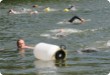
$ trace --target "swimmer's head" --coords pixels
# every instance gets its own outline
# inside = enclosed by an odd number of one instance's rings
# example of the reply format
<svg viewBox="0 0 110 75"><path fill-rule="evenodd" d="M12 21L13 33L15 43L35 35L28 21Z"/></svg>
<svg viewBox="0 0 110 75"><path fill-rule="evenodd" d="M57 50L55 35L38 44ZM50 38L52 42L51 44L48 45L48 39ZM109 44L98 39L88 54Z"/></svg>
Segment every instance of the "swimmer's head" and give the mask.
<svg viewBox="0 0 110 75"><path fill-rule="evenodd" d="M33 8L38 7L38 5L34 5L31 7L35 7Z"/></svg>
<svg viewBox="0 0 110 75"><path fill-rule="evenodd" d="M75 8L75 6L71 5L70 5L68 9Z"/></svg>
<svg viewBox="0 0 110 75"><path fill-rule="evenodd" d="M10 13L12 12L12 9L11 9L7 12Z"/></svg>
<svg viewBox="0 0 110 75"><path fill-rule="evenodd" d="M17 45L18 49L23 49L26 45L24 40L23 39L19 39L18 41L17 39Z"/></svg>
<svg viewBox="0 0 110 75"><path fill-rule="evenodd" d="M59 32L62 33L64 32L64 29L60 29Z"/></svg>
<svg viewBox="0 0 110 75"><path fill-rule="evenodd" d="M44 9L44 11L49 12L50 11L50 7L48 7Z"/></svg>
<svg viewBox="0 0 110 75"><path fill-rule="evenodd" d="M13 13L14 11L15 10L11 9L7 12L9 13Z"/></svg>

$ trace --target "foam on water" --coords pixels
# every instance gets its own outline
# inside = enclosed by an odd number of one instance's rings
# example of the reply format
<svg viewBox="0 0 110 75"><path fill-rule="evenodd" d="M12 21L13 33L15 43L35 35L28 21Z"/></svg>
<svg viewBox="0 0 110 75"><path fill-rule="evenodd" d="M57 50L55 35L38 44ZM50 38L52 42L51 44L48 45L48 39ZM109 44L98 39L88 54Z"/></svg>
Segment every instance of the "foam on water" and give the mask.
<svg viewBox="0 0 110 75"><path fill-rule="evenodd" d="M39 36L50 38L57 39L59 39L60 37L64 37L73 33L79 33L84 31L76 29L68 28L61 28L63 29L58 29L48 30L48 33L44 33Z"/></svg>
<svg viewBox="0 0 110 75"><path fill-rule="evenodd" d="M110 40L108 40L106 45L109 47L110 47Z"/></svg>
<svg viewBox="0 0 110 75"><path fill-rule="evenodd" d="M62 30L63 30L64 33L75 33L82 32L82 30L75 29L69 28L64 28L60 29L49 30L50 32L57 33L61 31Z"/></svg>
<svg viewBox="0 0 110 75"><path fill-rule="evenodd" d="M18 7L15 9L10 9L14 11L13 15L14 14L28 14L26 13L31 14L31 12L38 13L38 11L37 10L33 10L28 8L22 8Z"/></svg>
<svg viewBox="0 0 110 75"><path fill-rule="evenodd" d="M0 0L0 4L2 1L4 0Z"/></svg>

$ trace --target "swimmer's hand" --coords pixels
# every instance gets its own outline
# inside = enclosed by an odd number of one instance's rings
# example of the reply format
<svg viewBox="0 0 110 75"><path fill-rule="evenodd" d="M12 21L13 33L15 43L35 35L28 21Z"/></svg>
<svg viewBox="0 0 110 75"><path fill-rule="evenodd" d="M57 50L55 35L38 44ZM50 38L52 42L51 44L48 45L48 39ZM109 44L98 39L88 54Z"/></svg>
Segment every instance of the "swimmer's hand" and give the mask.
<svg viewBox="0 0 110 75"><path fill-rule="evenodd" d="M81 19L81 24L85 22L86 20L85 19Z"/></svg>

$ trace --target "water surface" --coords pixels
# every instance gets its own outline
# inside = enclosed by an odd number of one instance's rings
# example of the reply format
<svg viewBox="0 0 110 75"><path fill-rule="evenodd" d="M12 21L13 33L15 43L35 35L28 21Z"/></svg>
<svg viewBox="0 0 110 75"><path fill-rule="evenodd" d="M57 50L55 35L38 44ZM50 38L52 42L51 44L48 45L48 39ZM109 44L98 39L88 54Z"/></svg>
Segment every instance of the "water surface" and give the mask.
<svg viewBox="0 0 110 75"><path fill-rule="evenodd" d="M72 0L68 1L66 0L64 1L45 1L47 2L41 1L33 1L35 2L29 1L24 2L18 1L11 2L4 1L4 2L0 4L0 72L4 75L56 75L107 75L110 71L110 48L106 45L107 43L110 39L110 14L110 4L105 0ZM59 45L64 44L67 48L67 59L64 61L43 61L35 59L34 55L32 50L26 49L25 53L19 52L17 51L16 46L16 39L21 38L25 39L26 43L29 45L33 46L40 42L44 42ZM77 15L84 18L85 19L90 19L90 21L88 21L82 24L69 24L67 23L59 24L57 23L64 21L62 20L67 20L74 16L75 15ZM36 15L34 13L33 15L27 14L15 14L17 15L11 14L7 14L7 12L12 8L16 10L27 9L29 9L38 10L40 13ZM67 33L68 35L64 37L60 38L51 38L55 36L54 35L50 35L57 33L54 31L59 29L68 29ZM77 52L76 51L81 49L88 48L97 48L98 52L89 53ZM74 4L78 10L74 12L65 12L62 10L70 5L70 4ZM57 11L45 12L43 11L44 7L45 9L46 7L50 7L56 10ZM32 8L33 4L34 5L37 4L41 6L40 8ZM47 37L41 36L43 34L49 34Z"/></svg>

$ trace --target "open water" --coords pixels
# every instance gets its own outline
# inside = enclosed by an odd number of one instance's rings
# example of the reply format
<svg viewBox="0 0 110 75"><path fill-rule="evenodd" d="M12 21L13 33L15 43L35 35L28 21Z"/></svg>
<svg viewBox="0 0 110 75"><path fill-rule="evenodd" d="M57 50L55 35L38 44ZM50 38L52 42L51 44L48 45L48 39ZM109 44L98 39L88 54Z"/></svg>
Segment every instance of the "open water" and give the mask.
<svg viewBox="0 0 110 75"><path fill-rule="evenodd" d="M45 1L40 0L36 1L12 1L14 0L6 1L6 0L1 3L0 4L0 72L4 75L107 75L110 71L110 46L109 48L110 42L109 44L110 36L110 4L105 0L66 0L58 1L60 0L53 1L49 0ZM49 43L57 45L61 45L62 44L66 46L67 50L67 56L65 61L46 61L38 60L34 57L33 52L33 50L27 49L26 48L25 53L21 52L18 52L16 46L16 42L18 38L23 38L26 42L29 45L34 46L38 43L42 42ZM62 21L67 20L74 16L75 15L77 15L85 19L90 20L82 24L69 24ZM33 10L38 10L39 14L32 14L32 15L27 13L25 14L8 14L9 9L13 9L17 11L23 9L28 10L32 9ZM95 48L99 51L97 52L85 53L83 52L77 51L86 48ZM67 8L69 5L73 5L74 3L75 7L76 5L77 11L64 12L63 9ZM54 36L58 31L60 29L64 29L66 34L65 36L61 38ZM45 10L43 9L47 7L49 7L53 9L53 11L47 12L43 11ZM33 4L34 6L36 4L40 6L37 8L32 8Z"/></svg>

